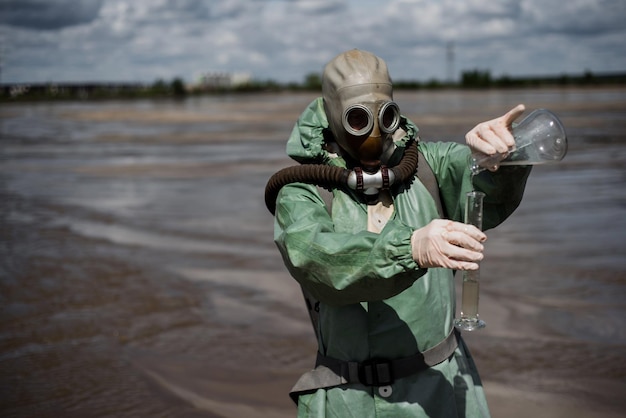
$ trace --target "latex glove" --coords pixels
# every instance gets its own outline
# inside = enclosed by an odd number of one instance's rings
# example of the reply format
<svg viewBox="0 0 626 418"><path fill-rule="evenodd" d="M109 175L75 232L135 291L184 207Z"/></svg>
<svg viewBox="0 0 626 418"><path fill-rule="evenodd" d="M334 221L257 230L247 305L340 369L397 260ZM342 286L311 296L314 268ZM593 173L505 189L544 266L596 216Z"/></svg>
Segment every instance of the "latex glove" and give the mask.
<svg viewBox="0 0 626 418"><path fill-rule="evenodd" d="M512 132L512 124L525 110L524 104L519 104L504 115L498 118L485 122L481 123L476 126L466 134L466 143L470 148L473 156L479 163L483 167L493 171L497 170L499 166L499 162L506 158L510 151L514 150L515 144Z"/></svg>
<svg viewBox="0 0 626 418"><path fill-rule="evenodd" d="M478 261L482 260L484 248L482 244L487 238L485 234L474 226L448 220L439 219L431 221L427 226L414 231L411 238L412 256L421 268L443 267L458 270L475 270L479 268Z"/></svg>

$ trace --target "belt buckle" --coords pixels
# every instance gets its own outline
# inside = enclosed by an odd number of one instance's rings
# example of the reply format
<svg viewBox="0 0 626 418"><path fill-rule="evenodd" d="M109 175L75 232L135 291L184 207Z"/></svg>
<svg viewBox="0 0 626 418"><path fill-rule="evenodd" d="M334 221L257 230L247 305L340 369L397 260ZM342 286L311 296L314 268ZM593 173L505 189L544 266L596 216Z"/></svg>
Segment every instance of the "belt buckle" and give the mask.
<svg viewBox="0 0 626 418"><path fill-rule="evenodd" d="M382 386L391 385L394 381L391 362L387 360L375 359L370 359L360 364L358 376L361 383L367 386Z"/></svg>

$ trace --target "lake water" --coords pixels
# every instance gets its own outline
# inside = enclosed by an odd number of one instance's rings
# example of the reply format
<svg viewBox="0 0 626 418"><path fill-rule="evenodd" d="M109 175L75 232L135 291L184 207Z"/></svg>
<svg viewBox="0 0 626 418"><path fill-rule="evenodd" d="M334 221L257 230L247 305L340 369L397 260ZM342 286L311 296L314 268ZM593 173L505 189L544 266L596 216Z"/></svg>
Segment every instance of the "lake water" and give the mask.
<svg viewBox="0 0 626 418"><path fill-rule="evenodd" d="M285 416L296 414L286 394L298 375L312 366L316 346L298 287L288 276L272 240L273 224L262 197L267 179L280 168L293 164L284 154L285 142L297 117L315 94L259 94L200 97L181 100L1 104L0 114L0 415L8 417L55 416L142 417ZM558 114L568 131L569 153L560 164L534 167L522 205L509 220L490 233L481 270L481 312L488 328L468 337L484 379L537 390L554 391L623 410L626 375L626 244L626 88L570 89L398 92L395 98L403 112L419 125L422 140L463 141L464 134L477 123L500 115L520 102L530 110L544 106Z"/></svg>

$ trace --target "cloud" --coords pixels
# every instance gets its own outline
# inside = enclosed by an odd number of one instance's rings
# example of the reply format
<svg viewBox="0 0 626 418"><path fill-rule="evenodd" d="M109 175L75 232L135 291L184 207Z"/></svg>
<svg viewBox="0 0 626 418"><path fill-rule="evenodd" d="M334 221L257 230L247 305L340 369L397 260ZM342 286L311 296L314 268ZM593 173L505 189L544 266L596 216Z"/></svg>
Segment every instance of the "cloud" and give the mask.
<svg viewBox="0 0 626 418"><path fill-rule="evenodd" d="M346 9L346 2L335 0L301 0L292 2L290 8L295 12L308 15L314 17L321 15L326 15L334 13L340 13Z"/></svg>
<svg viewBox="0 0 626 418"><path fill-rule="evenodd" d="M0 4L0 23L12 26L37 30L56 30L66 27L88 23L96 19L102 4L104 0L82 0L78 2L70 0L3 0Z"/></svg>
<svg viewBox="0 0 626 418"><path fill-rule="evenodd" d="M559 3L545 3L540 0L533 0L524 3L524 15L528 28L543 33L557 33L573 35L596 35L618 31L623 32L626 27L624 20L626 16L626 2L614 0L600 0L592 1L582 0Z"/></svg>
<svg viewBox="0 0 626 418"><path fill-rule="evenodd" d="M505 0L391 0L387 2L372 0L213 0L209 2L174 0L27 1L0 0L0 49L3 65L2 81L60 81L75 80L150 81L180 76L191 82L199 73L210 71L250 72L258 80L302 81L308 73L321 71L325 63L338 53L351 48L360 48L376 53L387 61L394 79L444 79L448 75L447 46L454 44L454 69L456 74L469 69L489 69L494 74L524 75L616 71L626 70L623 40L626 36L626 3L621 0Z"/></svg>

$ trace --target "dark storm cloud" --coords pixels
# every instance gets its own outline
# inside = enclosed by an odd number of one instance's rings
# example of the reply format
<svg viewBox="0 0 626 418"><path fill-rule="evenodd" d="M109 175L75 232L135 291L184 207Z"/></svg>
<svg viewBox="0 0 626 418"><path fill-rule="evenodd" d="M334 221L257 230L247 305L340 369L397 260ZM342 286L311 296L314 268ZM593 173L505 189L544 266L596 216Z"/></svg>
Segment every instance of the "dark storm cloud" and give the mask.
<svg viewBox="0 0 626 418"><path fill-rule="evenodd" d="M569 35L597 35L626 30L626 2L611 0L599 0L593 3L587 2L564 2L560 4L546 4L539 8L527 8L524 15L529 28L538 32L557 33Z"/></svg>
<svg viewBox="0 0 626 418"><path fill-rule="evenodd" d="M150 19L159 18L165 20L169 20L176 19L186 21L192 20L203 21L211 20L216 21L227 19L236 19L250 12L254 7L253 2L229 1L214 1L178 0L163 0L165 1L155 2L151 7Z"/></svg>
<svg viewBox="0 0 626 418"><path fill-rule="evenodd" d="M519 1L495 1L477 8L470 10L466 15L469 19L471 14L478 21L482 21L496 18L500 19L505 18L515 19L519 17L522 11L521 5Z"/></svg>
<svg viewBox="0 0 626 418"><path fill-rule="evenodd" d="M102 0L83 0L79 1L67 0L2 0L0 3L0 23L12 26L36 30L54 30L77 25L88 23L96 19L102 5Z"/></svg>
<svg viewBox="0 0 626 418"><path fill-rule="evenodd" d="M319 0L317 1L293 1L292 6L294 11L301 13L310 17L320 16L325 15L343 12L347 9L346 3L342 1L332 0Z"/></svg>

